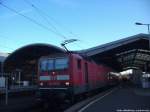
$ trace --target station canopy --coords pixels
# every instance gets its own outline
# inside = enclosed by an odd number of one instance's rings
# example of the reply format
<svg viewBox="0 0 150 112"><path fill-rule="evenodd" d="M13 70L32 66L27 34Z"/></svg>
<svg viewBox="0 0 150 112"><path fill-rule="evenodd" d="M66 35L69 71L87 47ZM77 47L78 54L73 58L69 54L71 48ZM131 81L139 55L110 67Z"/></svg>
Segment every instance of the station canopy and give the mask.
<svg viewBox="0 0 150 112"><path fill-rule="evenodd" d="M150 71L150 50L149 41L150 35L146 34L139 34L132 36L122 39L112 42L102 45L87 49L78 51L76 52L88 57L95 61L96 63L105 64L112 67L113 68L118 71L127 70L125 69L134 68L138 68L145 71ZM33 66L37 66L38 59L42 56L51 55L49 54L58 53L65 53L65 50L62 49L58 47L48 44L32 44L20 48L16 50L12 53L6 58L4 66L5 70L9 72L17 68L21 68L22 66L27 68L30 69L28 64L30 64L30 68L33 64ZM27 69L24 69L24 71L27 71ZM34 70L29 70L32 71Z"/></svg>
<svg viewBox="0 0 150 112"><path fill-rule="evenodd" d="M41 44L33 44L22 47L16 50L7 57L4 62L4 72L8 73L17 74L19 70L21 73L21 80L26 80L31 82L29 83L35 84L37 83L38 65L38 61L40 57L45 56L56 53L63 53L66 51L58 47L48 44L43 44L39 43Z"/></svg>
<svg viewBox="0 0 150 112"><path fill-rule="evenodd" d="M150 48L149 41L150 35L148 34L138 34L133 36L132 36L122 39L102 45L98 46L89 49L78 51L83 55L85 55L91 58L97 62L98 63L102 63L110 66L116 70L120 71L132 68L144 70L142 71L150 71Z"/></svg>
<svg viewBox="0 0 150 112"><path fill-rule="evenodd" d="M35 43L37 44L32 44L24 46L16 50L7 57L5 61L6 64L10 62L11 64L12 62L16 63L17 62L15 61L20 62L27 60L33 60L38 59L42 56L46 56L50 54L57 53L62 53L66 51L56 46L48 44L40 43Z"/></svg>

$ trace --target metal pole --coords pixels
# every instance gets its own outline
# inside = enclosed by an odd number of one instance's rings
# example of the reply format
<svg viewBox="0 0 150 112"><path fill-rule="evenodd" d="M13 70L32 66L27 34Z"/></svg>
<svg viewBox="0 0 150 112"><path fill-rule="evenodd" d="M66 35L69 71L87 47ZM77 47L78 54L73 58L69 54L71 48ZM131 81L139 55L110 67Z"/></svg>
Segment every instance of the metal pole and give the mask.
<svg viewBox="0 0 150 112"><path fill-rule="evenodd" d="M5 82L6 80L5 84L6 88L5 86L5 103L7 106L8 102L8 77L6 77Z"/></svg>
<svg viewBox="0 0 150 112"><path fill-rule="evenodd" d="M4 66L2 61L1 66L1 74L3 77L3 71L4 73L3 66Z"/></svg>
<svg viewBox="0 0 150 112"><path fill-rule="evenodd" d="M149 40L149 51L150 49L150 29L149 28L150 24L147 24L148 28Z"/></svg>
<svg viewBox="0 0 150 112"><path fill-rule="evenodd" d="M150 34L149 36L149 51L150 49Z"/></svg>
<svg viewBox="0 0 150 112"><path fill-rule="evenodd" d="M148 28L148 32L149 36L148 34L149 38L149 51L150 49L150 29L149 28L150 24L147 24ZM146 65L148 66L148 64ZM148 68L149 68L150 67L148 67Z"/></svg>
<svg viewBox="0 0 150 112"><path fill-rule="evenodd" d="M21 74L19 70L19 72L19 88L20 86L21 75L20 77Z"/></svg>
<svg viewBox="0 0 150 112"><path fill-rule="evenodd" d="M148 34L150 34L150 29L149 28L150 24L147 24L148 28Z"/></svg>

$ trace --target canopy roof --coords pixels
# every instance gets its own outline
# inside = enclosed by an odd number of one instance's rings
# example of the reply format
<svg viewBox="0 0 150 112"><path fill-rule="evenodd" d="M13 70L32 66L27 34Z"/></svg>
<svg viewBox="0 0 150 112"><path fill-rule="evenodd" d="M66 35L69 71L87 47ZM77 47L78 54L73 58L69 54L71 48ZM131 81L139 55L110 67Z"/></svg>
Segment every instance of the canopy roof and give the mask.
<svg viewBox="0 0 150 112"><path fill-rule="evenodd" d="M16 50L7 57L5 61L4 66L10 68L7 66L11 65L12 66L19 67L19 66L23 64L21 63L32 62L30 61L35 60L37 61L41 56L45 56L55 53L62 53L66 51L58 47L48 44L36 43L38 44L33 44L27 45Z"/></svg>
<svg viewBox="0 0 150 112"><path fill-rule="evenodd" d="M139 34L137 35L136 35L122 39L102 45L98 46L88 49L79 51L79 53L80 53L89 57L93 59L98 63L103 63L107 64L120 71L121 70L131 68L139 68L143 70L149 70L150 53L149 48L149 41L150 35L148 34Z"/></svg>
<svg viewBox="0 0 150 112"><path fill-rule="evenodd" d="M143 70L148 70L149 72L150 64L149 66L150 58L149 43L149 39L150 35L146 34L139 34L133 36L122 39L102 45L94 47L89 49L78 51L77 52L90 58L94 60L98 63L102 63L110 66L119 71L122 71L123 69L134 68L139 68ZM41 44L33 44L22 47L16 50L6 58L5 63L6 65L10 63L15 63L15 66L20 65L20 63L21 63L27 60L29 61L32 60L37 60L42 56L44 56L55 53L63 53L67 52L65 50L55 46L48 44L43 44L39 43Z"/></svg>

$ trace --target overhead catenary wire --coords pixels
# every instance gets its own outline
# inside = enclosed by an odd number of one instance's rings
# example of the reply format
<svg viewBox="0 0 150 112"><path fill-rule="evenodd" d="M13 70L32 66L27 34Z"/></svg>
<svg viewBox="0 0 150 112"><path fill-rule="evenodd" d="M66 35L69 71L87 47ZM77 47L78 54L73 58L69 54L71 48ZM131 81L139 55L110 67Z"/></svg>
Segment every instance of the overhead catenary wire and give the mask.
<svg viewBox="0 0 150 112"><path fill-rule="evenodd" d="M56 26L52 24L49 20L51 20L52 21L60 27L61 27L73 36L79 38L79 37L67 28L59 22L57 21L51 16L46 13L38 7L32 2L32 3L28 0L24 0L24 1L35 9L39 14L39 16L40 14L42 18L45 19L45 20L48 24L49 22L51 26L57 31L58 31L56 27L54 27Z"/></svg>
<svg viewBox="0 0 150 112"><path fill-rule="evenodd" d="M41 18L47 22L55 31L56 32L60 35L66 39L68 38L65 36L60 32L58 30L47 18L43 12L44 11L42 11L36 6L32 3L27 0L24 0L25 2L33 8L34 8L35 11L39 14Z"/></svg>
<svg viewBox="0 0 150 112"><path fill-rule="evenodd" d="M48 27L31 18L17 11L16 10L9 7L1 2L0 1L0 5L15 13L21 16L35 24L51 32L52 32L60 37L64 39L67 39L65 36L55 31L54 31ZM37 6L36 9L37 11ZM79 48L79 45L77 45L78 46ZM35 6L35 5L34 4L34 6ZM48 16L48 15L47 14L47 16ZM56 22L56 21L55 20L55 22ZM56 28L55 27L55 29L56 29ZM80 47L81 47L82 46L80 46Z"/></svg>
<svg viewBox="0 0 150 112"><path fill-rule="evenodd" d="M54 19L53 17L46 13L35 5L35 3L34 5L32 1L32 7L35 7L36 9L37 10L44 16L48 18L47 21L48 19L52 21L60 27L61 27L65 30L71 34L75 36L75 35L71 30L70 32L68 28L67 28L59 22ZM29 3L29 0L23 0L25 1ZM30 3L31 5L31 2ZM55 28L56 28L56 27L55 26Z"/></svg>
<svg viewBox="0 0 150 112"><path fill-rule="evenodd" d="M8 36L9 35L0 34L0 38L3 39L7 40L5 41L10 41L11 43L16 45L16 44L20 45L24 45L24 43L13 38L13 39ZM8 46L7 48L9 48ZM32 43L32 42L31 41L31 43ZM37 41L37 43L38 43L38 42ZM11 47L11 49L12 49L12 48Z"/></svg>
<svg viewBox="0 0 150 112"><path fill-rule="evenodd" d="M0 5L15 13L21 16L35 24L46 30L47 30L55 34L64 39L65 39L67 38L54 31L48 27L31 18L17 11L16 10L9 7L1 2L0 1Z"/></svg>
<svg viewBox="0 0 150 112"><path fill-rule="evenodd" d="M13 9L4 4L2 2L0 2L0 5L8 9L9 10L25 18L25 19L28 19L30 21L35 24L47 30L51 31L51 32L55 33L56 35L58 35L64 38L63 39L67 39L65 36L63 36L57 32L56 32L50 29L50 28L38 22L39 22L19 12L14 9ZM6 48L14 50L14 49L11 48L6 46L2 46ZM81 49L81 46L80 45L78 45L75 43L79 47L80 46ZM46 20L48 20L46 19ZM37 8L37 7L36 7ZM37 9L38 10L38 9ZM43 18L44 19L44 18ZM48 21L47 21L48 22ZM55 27L55 26L54 26ZM56 29L56 28L55 28Z"/></svg>
<svg viewBox="0 0 150 112"><path fill-rule="evenodd" d="M62 27L63 26L54 19L52 18L54 17L52 17L47 14L42 10L37 7L34 3L29 1L30 0L24 0L25 2L33 8L34 8L37 13L39 14L41 18L45 20L49 25L53 27L53 30L54 28L57 32L65 37L67 36L65 36L61 33L59 32L55 26L56 25L53 25L50 21L50 20L56 23L57 25ZM62 28L64 29L68 32L75 37L77 37L73 32L66 29L67 28ZM78 47L82 48L79 44L75 43ZM67 38L66 37L66 39L67 39ZM78 40L79 40L79 39L78 38Z"/></svg>
<svg viewBox="0 0 150 112"><path fill-rule="evenodd" d="M28 5L35 9L35 11L39 14L42 19L43 19L56 30L57 30L55 26L51 23L49 21L45 16L43 13L42 11L41 13L41 9L40 11L38 7L37 7L32 3L27 0L24 0Z"/></svg>

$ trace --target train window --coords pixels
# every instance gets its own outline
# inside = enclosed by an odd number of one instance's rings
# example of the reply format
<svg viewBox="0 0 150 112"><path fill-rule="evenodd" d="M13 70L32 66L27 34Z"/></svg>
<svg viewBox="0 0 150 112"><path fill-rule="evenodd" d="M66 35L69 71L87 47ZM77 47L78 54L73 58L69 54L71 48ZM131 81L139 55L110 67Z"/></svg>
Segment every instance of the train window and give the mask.
<svg viewBox="0 0 150 112"><path fill-rule="evenodd" d="M54 68L54 60L50 59L49 59L47 63L47 69L49 70L53 70Z"/></svg>
<svg viewBox="0 0 150 112"><path fill-rule="evenodd" d="M81 59L78 59L77 62L77 68L80 69L81 69Z"/></svg>
<svg viewBox="0 0 150 112"><path fill-rule="evenodd" d="M68 67L68 59L66 58L59 58L55 60L55 69L64 69Z"/></svg>
<svg viewBox="0 0 150 112"><path fill-rule="evenodd" d="M46 71L47 69L47 60L42 60L40 65L41 71Z"/></svg>

